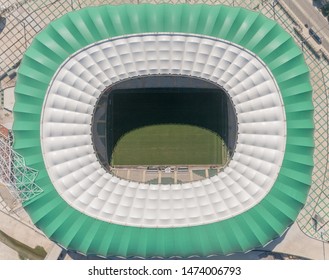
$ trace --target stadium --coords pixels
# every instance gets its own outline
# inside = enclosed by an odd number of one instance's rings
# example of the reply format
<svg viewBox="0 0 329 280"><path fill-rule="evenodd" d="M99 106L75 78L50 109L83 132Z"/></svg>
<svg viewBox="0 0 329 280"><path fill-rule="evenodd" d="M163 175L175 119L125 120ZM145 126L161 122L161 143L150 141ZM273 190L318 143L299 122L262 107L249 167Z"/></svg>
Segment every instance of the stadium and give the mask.
<svg viewBox="0 0 329 280"><path fill-rule="evenodd" d="M3 166L1 180L19 199L35 226L59 246L81 254L105 257L141 258L204 257L248 252L265 246L284 235L303 210L313 183L314 127L313 86L309 69L303 53L292 36L277 22L254 10L224 5L184 4L125 4L90 6L66 13L52 21L33 37L20 62L15 87L14 121L11 134L3 142L1 159Z"/></svg>

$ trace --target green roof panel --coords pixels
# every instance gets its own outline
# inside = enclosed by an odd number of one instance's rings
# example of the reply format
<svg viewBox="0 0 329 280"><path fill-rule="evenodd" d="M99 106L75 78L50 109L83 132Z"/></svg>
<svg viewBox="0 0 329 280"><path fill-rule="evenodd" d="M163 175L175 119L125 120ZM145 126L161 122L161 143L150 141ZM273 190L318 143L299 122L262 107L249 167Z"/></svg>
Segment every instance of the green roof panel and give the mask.
<svg viewBox="0 0 329 280"><path fill-rule="evenodd" d="M134 256L149 257L158 256L167 257L176 256L187 257L193 255L229 254L236 252L244 252L266 244L283 233L294 221L304 202L311 182L313 141L313 111L309 73L301 52L290 36L275 22L256 12L243 9L219 5L171 5L167 4L155 5L145 4L141 5L127 5L91 7L69 13L54 21L36 36L24 56L18 72L14 113L15 150L25 158L27 165L38 168L39 174L36 182L45 192L23 204L35 224L52 239L67 248L87 254L96 254L106 256ZM230 41L247 49L261 58L272 72L281 91L283 100L286 105L287 138L286 155L283 161L279 176L270 191L260 203L243 213L225 220L200 226L169 228L149 228L125 226L101 221L79 212L67 204L56 191L47 175L39 141L32 141L40 138L40 119L43 101L50 82L60 66L69 56L92 43L112 37L149 32L170 32L206 35ZM300 154L305 148L306 154Z"/></svg>

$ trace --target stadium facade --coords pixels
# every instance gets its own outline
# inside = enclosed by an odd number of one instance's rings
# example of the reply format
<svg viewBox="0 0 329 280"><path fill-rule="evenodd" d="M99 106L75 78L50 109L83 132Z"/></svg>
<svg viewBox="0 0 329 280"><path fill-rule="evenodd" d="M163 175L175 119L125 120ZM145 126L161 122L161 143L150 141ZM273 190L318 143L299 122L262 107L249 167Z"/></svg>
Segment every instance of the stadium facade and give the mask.
<svg viewBox="0 0 329 280"><path fill-rule="evenodd" d="M266 244L283 233L295 220L306 199L311 182L313 143L313 120L312 89L309 79L309 73L301 52L292 39L277 23L256 12L219 5L129 5L92 7L69 13L53 22L37 35L26 52L19 69L15 92L14 124L15 150L24 158L26 165L37 171L35 182L43 191L23 203L35 224L50 238L66 248L88 254L107 256L122 256L161 257L224 254L248 251ZM94 148L91 132L94 109L103 92L114 84L141 76L169 76L193 77L211 82L225 89L234 107L237 121L237 140L232 158L222 171L208 179L184 184L154 185L120 179L104 169Z"/></svg>

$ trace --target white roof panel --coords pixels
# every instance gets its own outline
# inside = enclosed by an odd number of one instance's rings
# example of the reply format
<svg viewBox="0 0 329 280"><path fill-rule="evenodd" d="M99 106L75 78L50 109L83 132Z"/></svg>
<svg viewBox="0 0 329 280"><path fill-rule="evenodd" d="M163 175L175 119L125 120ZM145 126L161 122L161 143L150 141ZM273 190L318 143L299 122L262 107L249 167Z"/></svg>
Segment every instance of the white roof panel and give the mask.
<svg viewBox="0 0 329 280"><path fill-rule="evenodd" d="M147 227L177 227L206 224L226 219L239 214L253 207L269 192L277 177L283 158L286 141L285 114L281 97L277 84L267 67L258 57L241 47L223 40L203 36L164 33L136 35L114 38L91 45L72 56L59 68L48 89L43 108L41 127L42 148L48 172L54 186L65 201L81 212L101 220L118 224ZM91 140L91 117L97 100L105 88L116 81L141 75L168 74L172 73L208 79L226 89L232 99L236 109L238 124L238 136L235 154L224 171L213 177L202 181L177 185L148 185L119 179L108 173L98 161Z"/></svg>

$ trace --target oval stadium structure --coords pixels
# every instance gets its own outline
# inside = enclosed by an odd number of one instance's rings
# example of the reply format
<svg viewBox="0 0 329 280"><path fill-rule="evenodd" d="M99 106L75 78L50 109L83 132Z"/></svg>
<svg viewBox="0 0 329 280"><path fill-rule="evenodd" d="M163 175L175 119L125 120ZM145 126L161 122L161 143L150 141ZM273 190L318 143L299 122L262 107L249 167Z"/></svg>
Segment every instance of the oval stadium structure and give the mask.
<svg viewBox="0 0 329 280"><path fill-rule="evenodd" d="M23 204L34 223L50 238L65 248L86 254L128 257L179 257L221 255L247 251L263 246L283 234L294 221L305 202L311 181L313 162L313 116L312 93L308 70L301 51L290 36L275 22L256 12L220 5L156 5L145 4L91 7L69 13L54 21L36 36L24 56L19 69L15 91L16 101L14 109L14 149L24 157L26 164L39 172L35 183L44 191ZM105 167L96 148L93 125L98 103L106 91L123 82L146 77L171 78L193 78L195 83L208 83L223 90L234 109L236 128L234 148L227 163L219 172L201 180L169 184L140 182L119 177Z"/></svg>

